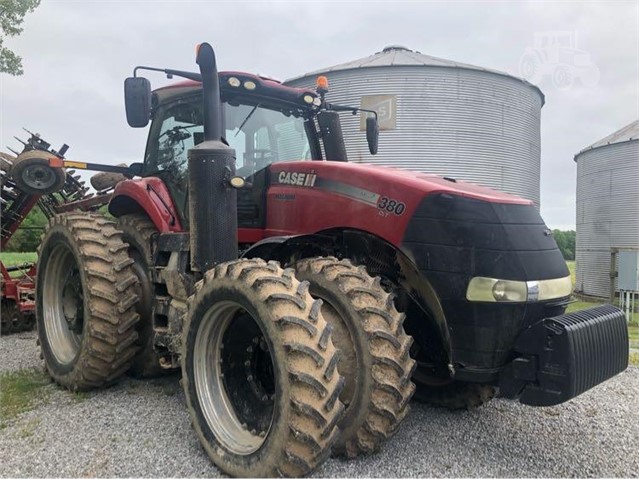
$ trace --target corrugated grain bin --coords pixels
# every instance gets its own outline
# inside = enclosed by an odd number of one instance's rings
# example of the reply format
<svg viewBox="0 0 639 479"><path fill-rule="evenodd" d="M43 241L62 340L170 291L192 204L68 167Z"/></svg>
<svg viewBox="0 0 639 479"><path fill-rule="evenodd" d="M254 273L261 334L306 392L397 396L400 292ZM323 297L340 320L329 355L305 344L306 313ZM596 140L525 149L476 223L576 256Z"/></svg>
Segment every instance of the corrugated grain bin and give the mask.
<svg viewBox="0 0 639 479"><path fill-rule="evenodd" d="M470 181L525 197L539 204L540 186L540 116L545 97L538 88L520 79L501 72L433 57L398 46L390 46L371 56L309 73L284 82L289 85L313 87L318 75L328 76L330 90L326 98L330 102L377 110L380 121L379 153L374 157L368 153L362 117L345 114L341 116L350 161L371 163L448 176Z"/></svg>
<svg viewBox="0 0 639 479"><path fill-rule="evenodd" d="M589 295L601 297L608 297L610 293L610 282L611 248L639 248L639 119L576 154L574 158L577 164L577 188L576 192L577 208L576 226L577 230L576 249L576 291Z"/></svg>

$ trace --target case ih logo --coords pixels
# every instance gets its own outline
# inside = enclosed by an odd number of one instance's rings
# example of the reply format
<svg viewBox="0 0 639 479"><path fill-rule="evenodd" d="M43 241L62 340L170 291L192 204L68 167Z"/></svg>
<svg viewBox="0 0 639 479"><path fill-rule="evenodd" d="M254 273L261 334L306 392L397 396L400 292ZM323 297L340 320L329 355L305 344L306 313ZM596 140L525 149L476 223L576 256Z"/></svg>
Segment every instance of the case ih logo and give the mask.
<svg viewBox="0 0 639 479"><path fill-rule="evenodd" d="M369 95L361 97L361 108L376 111L378 115L379 126L380 130L388 130L395 129L396 125L396 106L397 100L396 95ZM368 113L363 112L360 118L360 130L365 131L366 127L365 120Z"/></svg>
<svg viewBox="0 0 639 479"><path fill-rule="evenodd" d="M299 186L304 186L313 187L315 183L317 175L312 173L293 172L289 172L281 171L278 176L278 182L281 184L285 184Z"/></svg>

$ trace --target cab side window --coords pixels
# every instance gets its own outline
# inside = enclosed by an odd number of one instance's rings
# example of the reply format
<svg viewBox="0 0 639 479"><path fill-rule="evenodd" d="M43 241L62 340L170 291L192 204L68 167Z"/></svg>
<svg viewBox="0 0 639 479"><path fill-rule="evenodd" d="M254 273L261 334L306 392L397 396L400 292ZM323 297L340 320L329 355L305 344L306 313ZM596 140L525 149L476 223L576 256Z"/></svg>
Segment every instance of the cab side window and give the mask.
<svg viewBox="0 0 639 479"><path fill-rule="evenodd" d="M193 102L188 103L179 103L171 106L164 111L157 138L152 146L151 153L147 159L147 169L157 172L169 172L178 182L186 180L188 162L187 161L188 150L203 140L203 131L201 105Z"/></svg>

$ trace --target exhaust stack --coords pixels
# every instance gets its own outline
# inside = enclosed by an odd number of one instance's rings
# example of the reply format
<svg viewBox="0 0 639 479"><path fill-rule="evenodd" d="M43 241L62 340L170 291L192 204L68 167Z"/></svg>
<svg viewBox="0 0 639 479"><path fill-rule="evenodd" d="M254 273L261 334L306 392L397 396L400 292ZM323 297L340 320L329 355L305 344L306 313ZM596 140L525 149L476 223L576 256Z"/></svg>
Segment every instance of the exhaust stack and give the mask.
<svg viewBox="0 0 639 479"><path fill-rule="evenodd" d="M188 201L191 261L191 270L205 272L219 263L235 259L238 255L237 242L237 203L236 190L229 185L229 179L235 175L235 150L222 141L223 116L218 75L214 50L209 43L203 43L198 47L196 61L199 65L202 78L203 97L204 141L188 151L189 196Z"/></svg>

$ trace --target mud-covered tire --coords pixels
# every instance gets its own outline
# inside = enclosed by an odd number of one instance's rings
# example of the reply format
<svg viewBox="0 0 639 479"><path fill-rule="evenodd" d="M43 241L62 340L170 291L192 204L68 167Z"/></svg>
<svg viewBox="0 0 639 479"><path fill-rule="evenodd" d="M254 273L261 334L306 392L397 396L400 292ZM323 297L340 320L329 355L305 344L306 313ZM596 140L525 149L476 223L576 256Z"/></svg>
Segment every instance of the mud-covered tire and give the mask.
<svg viewBox="0 0 639 479"><path fill-rule="evenodd" d="M137 293L140 299L136 307L141 320L137 323L138 338L137 343L139 350L132 363L128 373L137 378L150 378L164 374L167 370L160 367L160 357L154 349L153 342L153 319L152 312L154 297L154 290L151 278L151 267L153 260L151 246L152 238L159 232L153 222L145 214L128 214L117 219L117 227L122 233L122 240L129 245L128 250L129 256L134 260L133 269L139 281Z"/></svg>
<svg viewBox="0 0 639 479"><path fill-rule="evenodd" d="M232 476L267 477L275 476L294 477L307 475L326 459L338 435L337 424L344 410L339 397L344 382L337 370L339 354L331 340L331 329L321 314L321 302L313 300L308 291L308 283L297 281L292 269L282 270L276 262L267 263L259 259L242 259L221 264L206 273L203 280L197 283L196 292L189 300L189 312L184 331L182 350L183 386L193 426L203 447L216 466ZM244 384L242 377L239 382L236 374L220 375L218 371L226 371L225 367L233 368L235 363L223 359L243 338L233 333L228 343L223 342L232 325L247 317L258 327L267 347L273 380L270 408L265 416L271 425L249 433L241 423L247 416L245 411L257 406L247 398L235 395L230 384ZM223 413L219 413L219 405L228 405ZM235 406L244 399L241 410ZM214 381L219 382L219 387L211 387ZM209 393L210 400L203 399Z"/></svg>
<svg viewBox="0 0 639 479"><path fill-rule="evenodd" d="M14 181L19 189L27 193L35 195L44 195L53 193L59 191L64 187L66 180L66 174L63 168L49 166L49 159L55 158L52 154L37 150L25 152L20 154L13 162L10 173Z"/></svg>
<svg viewBox="0 0 639 479"><path fill-rule="evenodd" d="M417 383L417 387L414 399L419 402L452 410L471 410L479 407L491 401L496 396L496 387L489 385L454 381L446 385L434 386Z"/></svg>
<svg viewBox="0 0 639 479"><path fill-rule="evenodd" d="M74 391L91 389L109 384L124 374L137 350L135 344L137 337L136 325L139 317L135 309L138 299L136 292L137 280L132 268L133 261L129 256L120 231L115 228L115 223L98 214L84 213L68 213L51 218L38 252L38 272L36 286L36 318L39 342L46 369L57 383Z"/></svg>
<svg viewBox="0 0 639 479"><path fill-rule="evenodd" d="M416 365L409 352L413 339L405 333L403 326L404 315L395 308L393 297L381 287L380 278L371 277L363 266L354 266L349 260L339 260L333 257L320 257L301 260L295 264L297 279L309 281L311 295L323 301L322 313L333 329L333 341L342 354L338 370L347 381L340 397L346 408L344 417L339 424L341 434L334 448L334 453L351 457L376 451L384 441L394 435L409 409L409 403L415 388L410 379Z"/></svg>

